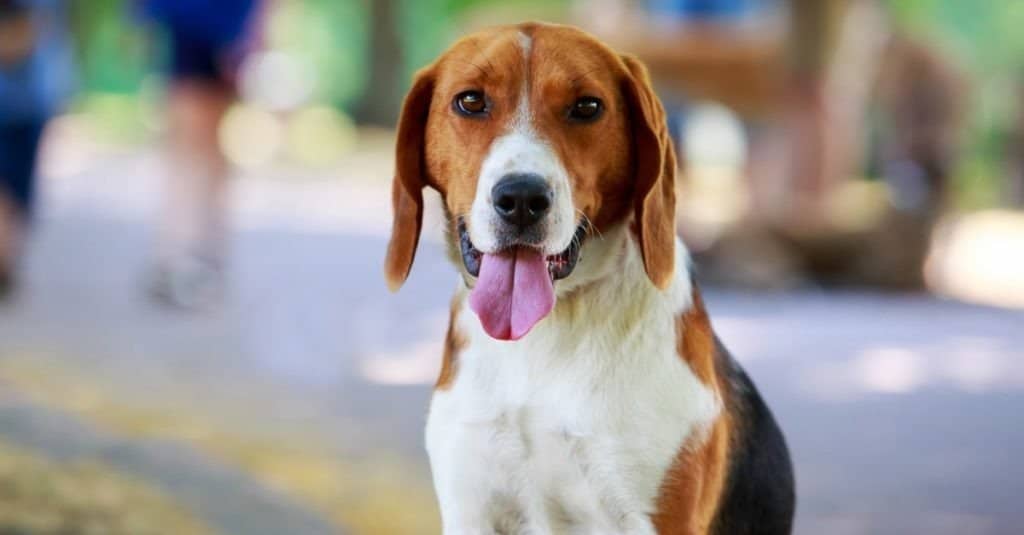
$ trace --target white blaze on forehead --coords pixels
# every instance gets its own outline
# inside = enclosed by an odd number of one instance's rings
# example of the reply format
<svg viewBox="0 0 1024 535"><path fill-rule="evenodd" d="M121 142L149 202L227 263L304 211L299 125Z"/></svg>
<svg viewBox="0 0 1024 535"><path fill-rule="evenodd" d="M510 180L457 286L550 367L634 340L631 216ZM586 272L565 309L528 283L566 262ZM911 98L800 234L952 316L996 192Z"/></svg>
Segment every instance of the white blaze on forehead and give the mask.
<svg viewBox="0 0 1024 535"><path fill-rule="evenodd" d="M548 255L558 254L568 247L573 237L576 226L572 194L568 173L563 163L547 141L535 130L530 102L528 68L533 42L531 37L521 32L518 36L518 44L523 55L524 69L515 113L511 115L505 132L494 140L481 167L475 196L470 215L469 231L471 240L476 248L484 252L494 252L498 245L495 231L502 222L492 206L491 189L505 176L511 174L534 174L544 178L553 190L553 206L543 223L546 237L543 243L544 253Z"/></svg>
<svg viewBox="0 0 1024 535"><path fill-rule="evenodd" d="M519 94L519 101L517 105L514 122L511 129L516 130L530 131L532 134L532 112L529 100L530 96L530 92L529 81L531 77L529 72L530 64L530 58L532 47L532 38L524 33L519 32L518 37L518 42L521 49L523 57L523 74Z"/></svg>
<svg viewBox="0 0 1024 535"><path fill-rule="evenodd" d="M518 37L519 43L523 51L524 57L528 63L532 46L532 37L529 36L522 32L519 32Z"/></svg>

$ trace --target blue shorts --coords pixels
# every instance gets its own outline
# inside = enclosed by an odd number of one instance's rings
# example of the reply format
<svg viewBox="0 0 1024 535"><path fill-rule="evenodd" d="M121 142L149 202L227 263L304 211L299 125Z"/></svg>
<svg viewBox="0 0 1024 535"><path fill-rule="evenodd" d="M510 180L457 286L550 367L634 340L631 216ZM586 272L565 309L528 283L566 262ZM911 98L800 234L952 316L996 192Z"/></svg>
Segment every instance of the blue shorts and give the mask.
<svg viewBox="0 0 1024 535"><path fill-rule="evenodd" d="M771 2L762 0L648 0L648 9L655 14L682 20L703 21L726 21L748 16Z"/></svg>
<svg viewBox="0 0 1024 535"><path fill-rule="evenodd" d="M169 70L170 76L175 79L188 79L212 82L223 83L230 79L230 73L233 69L231 58L231 51L217 44L176 31L172 27L169 32L170 61Z"/></svg>
<svg viewBox="0 0 1024 535"><path fill-rule="evenodd" d="M45 122L41 120L8 124L0 124L0 192L11 199L20 215L27 218L31 215L35 193L35 182L40 142Z"/></svg>
<svg viewBox="0 0 1024 535"><path fill-rule="evenodd" d="M245 38L250 19L258 6L260 0L145 0L143 6L145 13L153 20L166 28L170 41L170 75L174 78L196 79L215 82L227 82L237 65L240 52L239 47Z"/></svg>

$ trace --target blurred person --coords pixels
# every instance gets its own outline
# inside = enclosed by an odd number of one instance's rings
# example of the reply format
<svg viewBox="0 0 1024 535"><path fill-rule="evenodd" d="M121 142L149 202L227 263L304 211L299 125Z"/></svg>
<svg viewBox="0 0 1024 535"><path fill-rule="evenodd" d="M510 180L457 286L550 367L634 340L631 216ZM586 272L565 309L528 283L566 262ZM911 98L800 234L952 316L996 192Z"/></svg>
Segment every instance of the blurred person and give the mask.
<svg viewBox="0 0 1024 535"><path fill-rule="evenodd" d="M758 30L753 24L780 8L777 0L646 0L642 5L643 9L654 24L680 34L700 35L710 38L714 43L742 41ZM666 102L670 118L669 126L672 137L678 142L686 142L683 138L683 126L686 120L691 95L677 91L662 91L662 97Z"/></svg>
<svg viewBox="0 0 1024 535"><path fill-rule="evenodd" d="M72 64L63 3L59 0L0 0L0 300L9 297L14 289L17 266L33 210L40 143L46 122L57 110L71 86Z"/></svg>
<svg viewBox="0 0 1024 535"><path fill-rule="evenodd" d="M786 149L788 161L781 176L753 176L751 182L755 207L754 214L770 225L796 232L829 227L828 198L853 165L847 149L851 142L843 128L850 125L836 126L840 118L834 104L838 96L829 94L830 70L840 36L842 21L856 3L843 0L789 0L789 38L787 42L787 88L783 105L784 122L791 138ZM832 93L845 91L845 87L832 87Z"/></svg>
<svg viewBox="0 0 1024 535"><path fill-rule="evenodd" d="M648 11L658 19L667 18L679 22L697 24L723 24L735 23L748 20L765 8L771 2L767 0L648 0L646 3Z"/></svg>
<svg viewBox="0 0 1024 535"><path fill-rule="evenodd" d="M828 63L836 33L835 24L839 8L836 0L646 0L646 9L658 24L673 23L702 34L718 45L741 42L755 34L753 22L773 19L778 14L788 14L785 96L776 104L782 109L783 119L793 139L782 148L756 134L751 141L753 145L749 169L754 215L769 224L804 225L821 217L822 201L828 190L828 179L835 174L835 164L829 158L835 149L828 145L834 136L828 129L831 120L825 90ZM780 176L769 176L778 167L762 160L775 160L778 152L788 152L788 164Z"/></svg>
<svg viewBox="0 0 1024 535"><path fill-rule="evenodd" d="M170 46L165 183L158 227L156 263L151 282L152 294L166 304L194 309L209 304L220 294L223 274L229 165L218 141L218 128L225 114L236 98L236 72L251 43L261 0L141 0L144 15L165 29Z"/></svg>
<svg viewBox="0 0 1024 535"><path fill-rule="evenodd" d="M580 17L588 13L593 3L599 2L603 15L590 25L614 42L645 60L670 115L670 131L674 139L685 144L683 137L691 103L716 102L732 110L742 122L748 138L755 146L767 118L777 113L783 64L781 48L786 40L789 0L578 0Z"/></svg>
<svg viewBox="0 0 1024 535"><path fill-rule="evenodd" d="M640 25L624 25L617 38L650 65L653 79L682 102L708 100L726 105L742 120L750 143L742 174L746 176L745 205L728 225L700 222L691 226L701 235L693 256L722 282L773 287L816 281L832 284L866 284L906 290L923 287L922 265L927 253L931 228L943 206L945 185L956 162L960 90L948 58L920 41L900 38L891 27L884 4L876 0L620 0L624 7L644 13ZM865 156L873 156L887 189L864 187L857 179ZM685 105L673 109L684 119Z"/></svg>

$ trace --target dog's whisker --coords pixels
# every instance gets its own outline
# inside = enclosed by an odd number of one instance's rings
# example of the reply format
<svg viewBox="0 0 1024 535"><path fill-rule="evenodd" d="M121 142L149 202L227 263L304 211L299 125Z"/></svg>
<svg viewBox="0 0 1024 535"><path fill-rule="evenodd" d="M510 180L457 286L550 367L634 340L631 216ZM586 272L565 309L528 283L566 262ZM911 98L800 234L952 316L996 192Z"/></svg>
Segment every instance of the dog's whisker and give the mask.
<svg viewBox="0 0 1024 535"><path fill-rule="evenodd" d="M603 235L597 227L593 223L591 219L580 209L574 209L580 216L582 221L585 226L585 233L588 235L596 235L599 239L603 239Z"/></svg>

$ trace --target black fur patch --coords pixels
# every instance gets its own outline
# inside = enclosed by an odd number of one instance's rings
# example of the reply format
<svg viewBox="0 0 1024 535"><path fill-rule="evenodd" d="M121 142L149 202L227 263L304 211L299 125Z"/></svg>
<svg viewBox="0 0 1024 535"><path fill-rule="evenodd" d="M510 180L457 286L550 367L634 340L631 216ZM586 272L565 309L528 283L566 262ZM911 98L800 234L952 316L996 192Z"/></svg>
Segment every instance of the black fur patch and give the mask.
<svg viewBox="0 0 1024 535"><path fill-rule="evenodd" d="M787 535L791 534L795 505L794 475L788 449L781 431L753 383L716 337L717 369L731 389L728 409L734 417L735 426L732 439L730 465L719 509L710 531L717 535Z"/></svg>

